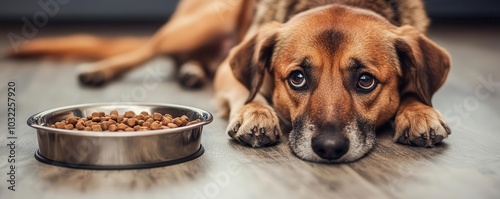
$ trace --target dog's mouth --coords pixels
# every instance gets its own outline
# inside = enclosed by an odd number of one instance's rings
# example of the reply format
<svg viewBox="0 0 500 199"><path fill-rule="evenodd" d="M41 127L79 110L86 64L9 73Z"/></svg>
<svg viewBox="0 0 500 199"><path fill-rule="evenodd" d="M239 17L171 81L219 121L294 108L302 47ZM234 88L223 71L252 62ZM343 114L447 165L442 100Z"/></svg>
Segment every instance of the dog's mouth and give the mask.
<svg viewBox="0 0 500 199"><path fill-rule="evenodd" d="M307 161L327 163L338 163L351 162L359 159L368 153L372 149L375 144L375 127L365 122L352 122L342 128L335 131L328 129L320 128L316 125L304 122L294 122L290 135L290 146L295 155L302 159Z"/></svg>

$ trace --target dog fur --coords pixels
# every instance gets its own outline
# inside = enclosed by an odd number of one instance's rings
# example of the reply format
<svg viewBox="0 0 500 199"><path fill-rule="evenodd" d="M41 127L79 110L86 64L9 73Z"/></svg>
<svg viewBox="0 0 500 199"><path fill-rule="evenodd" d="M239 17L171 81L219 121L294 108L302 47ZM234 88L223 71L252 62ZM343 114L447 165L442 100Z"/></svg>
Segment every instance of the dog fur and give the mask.
<svg viewBox="0 0 500 199"><path fill-rule="evenodd" d="M450 58L446 51L427 38L425 32L429 22L421 1L407 0L376 0L372 1L352 0L219 0L217 6L207 1L183 0L170 20L151 38L141 43L136 40L127 42L123 39L101 40L86 36L35 40L20 47L14 56L28 56L42 54L59 54L103 59L86 66L79 78L84 84L99 85L107 82L153 57L160 55L172 56L177 62L181 83L189 88L205 85L212 76L217 99L229 116L228 135L243 144L258 147L268 146L278 142L283 135L282 129L290 129L289 138L291 150L301 159L317 162L349 162L363 157L375 145L375 128L389 121L394 121L395 131L394 142L430 147L440 142L450 134L450 130L439 112L432 107L431 97L444 82L450 67ZM97 50L101 43L110 43L115 45L112 50ZM84 39L95 41L86 46L78 42ZM71 49L61 43L75 44Z"/></svg>

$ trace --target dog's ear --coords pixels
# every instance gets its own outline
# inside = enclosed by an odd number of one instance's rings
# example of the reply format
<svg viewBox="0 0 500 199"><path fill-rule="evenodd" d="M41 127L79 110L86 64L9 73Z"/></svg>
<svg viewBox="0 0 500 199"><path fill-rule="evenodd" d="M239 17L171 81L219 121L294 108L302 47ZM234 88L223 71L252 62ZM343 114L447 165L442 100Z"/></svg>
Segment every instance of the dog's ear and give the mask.
<svg viewBox="0 0 500 199"><path fill-rule="evenodd" d="M281 23L273 22L262 27L257 34L241 42L238 46L234 48L230 54L230 65L235 76L250 92L250 93L245 103L251 102L261 87L267 68L269 70L271 63L277 36L276 32Z"/></svg>
<svg viewBox="0 0 500 199"><path fill-rule="evenodd" d="M450 68L450 58L447 52L411 26L404 26L397 29L398 36L394 43L396 51L401 67L403 74L403 80L401 85L401 96L409 95L413 95L417 97L426 105L432 106L431 97L442 85L445 81Z"/></svg>

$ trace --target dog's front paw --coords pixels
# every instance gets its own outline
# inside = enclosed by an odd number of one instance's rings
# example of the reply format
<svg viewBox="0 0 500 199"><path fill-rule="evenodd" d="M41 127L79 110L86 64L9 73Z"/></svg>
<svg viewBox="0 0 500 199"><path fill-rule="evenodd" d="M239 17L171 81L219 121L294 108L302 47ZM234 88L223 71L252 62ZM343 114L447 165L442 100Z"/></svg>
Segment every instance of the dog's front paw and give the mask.
<svg viewBox="0 0 500 199"><path fill-rule="evenodd" d="M394 141L405 144L410 144L423 147L432 147L436 144L439 143L448 136L451 132L448 126L443 119L442 115L438 111L431 107L418 103L408 107L403 108L398 114L395 119L395 134L393 138Z"/></svg>
<svg viewBox="0 0 500 199"><path fill-rule="evenodd" d="M227 129L228 135L242 144L254 147L261 147L270 145L276 143L281 136L281 132L279 124L279 120L275 112L271 107L254 102L251 102L238 111L237 114L230 118L230 123Z"/></svg>

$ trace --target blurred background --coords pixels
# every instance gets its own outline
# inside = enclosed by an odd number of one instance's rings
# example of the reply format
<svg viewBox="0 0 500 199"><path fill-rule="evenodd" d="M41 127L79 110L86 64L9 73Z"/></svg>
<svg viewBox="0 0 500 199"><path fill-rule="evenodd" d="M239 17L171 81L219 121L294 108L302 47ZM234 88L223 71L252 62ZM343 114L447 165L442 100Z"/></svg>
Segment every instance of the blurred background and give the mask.
<svg viewBox="0 0 500 199"><path fill-rule="evenodd" d="M0 3L0 22L7 23L22 23L21 17L26 16L31 16L35 13L41 10L40 2L58 2L61 8L56 15L50 17L50 23L63 22L101 23L116 22L121 22L128 23L135 22L146 23L144 22L163 23L174 10L178 1L176 0L143 0L139 1L135 0L42 0L38 1L32 0L2 0ZM498 23L500 18L500 0L425 0L426 8L430 17L436 22L464 22L479 22Z"/></svg>

